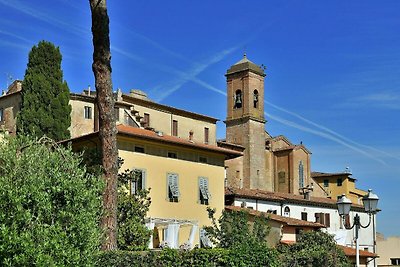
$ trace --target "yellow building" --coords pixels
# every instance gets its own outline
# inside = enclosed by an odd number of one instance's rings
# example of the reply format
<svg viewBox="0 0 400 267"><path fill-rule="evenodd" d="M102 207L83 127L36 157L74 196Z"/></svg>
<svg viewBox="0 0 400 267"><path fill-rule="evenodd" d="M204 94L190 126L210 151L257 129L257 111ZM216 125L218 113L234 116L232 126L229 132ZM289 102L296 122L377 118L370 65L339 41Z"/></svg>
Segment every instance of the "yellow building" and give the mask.
<svg viewBox="0 0 400 267"><path fill-rule="evenodd" d="M176 137L153 131L129 126L119 125L117 134L118 154L124 161L121 170L134 169L141 171L141 180L129 186L132 194L139 187L150 188L151 205L148 214L148 227L154 230L151 247L157 247L166 241L170 247L176 248L186 243L192 247L200 244L201 239L204 246L208 239L203 235L202 227L211 224L207 211L207 207L215 208L217 212L215 216L219 217L224 207L224 159L242 156L241 152L196 142L192 140ZM99 147L98 131L90 134L75 138L68 141L72 143L74 150L78 150L90 147Z"/></svg>
<svg viewBox="0 0 400 267"><path fill-rule="evenodd" d="M319 184L319 186L323 188L327 194L329 198L336 199L340 198L344 194L353 202L351 203L362 205L362 197L366 195L368 192L363 190L357 189L355 186L356 178L351 177L351 172L347 170L345 172L337 173L332 173L312 172L311 175L314 180Z"/></svg>

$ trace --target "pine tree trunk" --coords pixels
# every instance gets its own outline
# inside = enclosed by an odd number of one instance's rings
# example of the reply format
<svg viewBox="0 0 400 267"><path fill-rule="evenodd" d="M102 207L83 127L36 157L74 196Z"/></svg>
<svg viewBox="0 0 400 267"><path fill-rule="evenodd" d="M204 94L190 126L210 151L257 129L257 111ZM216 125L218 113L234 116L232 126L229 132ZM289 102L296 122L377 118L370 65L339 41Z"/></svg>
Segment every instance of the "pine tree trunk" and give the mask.
<svg viewBox="0 0 400 267"><path fill-rule="evenodd" d="M105 182L105 186L103 194L103 213L101 221L101 226L104 232L105 237L102 243L102 250L113 250L117 248L117 159L116 124L113 111L114 109L114 103L111 78L111 59L109 33L109 18L107 13L106 0L89 0L92 16L92 24L93 44L94 48L92 69L95 77L95 85L97 93L96 102L98 107L99 117L99 133L101 145L103 176Z"/></svg>

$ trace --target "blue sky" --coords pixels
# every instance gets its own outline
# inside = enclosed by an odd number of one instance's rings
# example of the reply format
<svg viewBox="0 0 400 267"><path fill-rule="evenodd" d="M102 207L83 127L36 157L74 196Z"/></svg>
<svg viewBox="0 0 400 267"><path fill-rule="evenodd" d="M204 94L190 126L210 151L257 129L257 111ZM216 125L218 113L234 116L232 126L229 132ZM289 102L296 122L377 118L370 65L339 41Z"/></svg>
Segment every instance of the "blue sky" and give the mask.
<svg viewBox="0 0 400 267"><path fill-rule="evenodd" d="M267 65L265 87L266 129L273 135L283 134L295 143L303 142L312 153L312 167L314 171L339 172L349 165L360 189L372 188L381 198L379 206L382 210L378 218L378 230L386 235L399 235L400 209L398 196L400 179L400 15L400 1L227 1L108 1L112 50L113 86L127 92L133 88L144 90L155 101L219 118L218 137L224 138L224 119L226 115L225 73L229 66L240 60L245 52L254 63ZM28 1L0 0L0 89L5 89L10 79L23 79L29 50L41 40L49 40L61 48L64 76L72 92L80 92L89 85L94 86L92 67L91 19L88 1L59 0L47 1L32 0Z"/></svg>

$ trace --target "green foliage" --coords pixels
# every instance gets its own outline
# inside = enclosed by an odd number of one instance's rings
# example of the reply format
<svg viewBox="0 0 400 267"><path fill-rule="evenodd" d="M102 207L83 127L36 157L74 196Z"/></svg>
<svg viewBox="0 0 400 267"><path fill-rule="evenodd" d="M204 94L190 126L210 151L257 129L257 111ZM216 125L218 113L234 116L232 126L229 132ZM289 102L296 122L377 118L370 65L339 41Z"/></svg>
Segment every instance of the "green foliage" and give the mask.
<svg viewBox="0 0 400 267"><path fill-rule="evenodd" d="M310 231L301 233L297 242L292 245L282 245L277 249L280 251L282 259L282 266L313 266L317 267L321 266L332 267L342 267L351 266L349 263L347 258L344 253L336 244L332 235L319 231Z"/></svg>
<svg viewBox="0 0 400 267"><path fill-rule="evenodd" d="M136 170L126 171L118 175L118 236L117 240L119 249L126 250L146 250L148 247L149 239L152 233L145 225L145 218L151 203L148 190L145 189L136 191L136 194L128 194L129 190L125 187L132 181L135 182L139 177L139 172Z"/></svg>
<svg viewBox="0 0 400 267"><path fill-rule="evenodd" d="M268 225L268 218L262 216L256 217L250 215L246 212L242 210L240 211L228 211L224 210L217 222L214 216L215 210L208 208L209 217L212 221L212 226L205 227L208 236L218 247L225 248L230 248L239 246L252 248L255 246L267 246L266 238L270 229ZM253 223L249 223L250 218L254 219Z"/></svg>
<svg viewBox="0 0 400 267"><path fill-rule="evenodd" d="M31 140L22 137L4 140L0 144L0 266L93 266L94 257L98 251L100 233L98 225L101 202L101 181L96 177L87 175L85 169L80 166L81 159L69 149L60 147L49 139Z"/></svg>
<svg viewBox="0 0 400 267"><path fill-rule="evenodd" d="M280 267L276 250L268 249L252 251L249 250L241 251L237 249L231 249L215 248L213 249L195 249L188 251L184 251L172 249L166 249L159 251L133 252L125 251L114 251L101 253L97 261L97 266L106 267L110 266L123 267L133 266L148 267L185 267L189 266L194 267L213 267L218 266L241 267L253 266L256 267L260 266L265 267Z"/></svg>
<svg viewBox="0 0 400 267"><path fill-rule="evenodd" d="M63 74L61 68L61 63L62 57L59 48L49 42L41 41L38 45L33 47L29 54L29 60L22 85L22 106L17 121L17 127L19 134L24 135L28 134L32 136L41 137L45 135L57 141L69 138L70 134L68 128L71 123L71 107L69 104L69 89L67 84L63 79Z"/></svg>

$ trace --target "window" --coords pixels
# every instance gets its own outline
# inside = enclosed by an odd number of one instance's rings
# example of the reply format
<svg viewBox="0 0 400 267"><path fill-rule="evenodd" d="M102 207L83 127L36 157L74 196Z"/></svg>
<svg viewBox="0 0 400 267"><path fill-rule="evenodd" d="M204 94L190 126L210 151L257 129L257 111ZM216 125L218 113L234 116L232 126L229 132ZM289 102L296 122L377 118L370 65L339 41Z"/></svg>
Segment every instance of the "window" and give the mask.
<svg viewBox="0 0 400 267"><path fill-rule="evenodd" d="M284 171L280 171L279 173L278 171L278 182L281 183L285 183L286 180L285 173Z"/></svg>
<svg viewBox="0 0 400 267"><path fill-rule="evenodd" d="M329 187L329 181L330 180L326 179L322 182L324 183L324 187Z"/></svg>
<svg viewBox="0 0 400 267"><path fill-rule="evenodd" d="M114 109L114 113L115 119L118 123L119 119L119 108L115 107Z"/></svg>
<svg viewBox="0 0 400 267"><path fill-rule="evenodd" d="M204 130L204 140L205 144L208 144L209 142L209 128L205 127Z"/></svg>
<svg viewBox="0 0 400 267"><path fill-rule="evenodd" d="M242 108L242 91L240 90L236 90L234 98L234 107L235 109L240 108Z"/></svg>
<svg viewBox="0 0 400 267"><path fill-rule="evenodd" d="M351 226L350 223L350 215L348 214L346 215L345 216L345 224L344 224L346 228L349 228Z"/></svg>
<svg viewBox="0 0 400 267"><path fill-rule="evenodd" d="M303 188L304 186L304 168L302 160L301 162L300 160L298 168L299 172L299 188Z"/></svg>
<svg viewBox="0 0 400 267"><path fill-rule="evenodd" d="M324 226L325 222L325 218L324 213L315 213L315 222L318 223L323 224Z"/></svg>
<svg viewBox="0 0 400 267"><path fill-rule="evenodd" d="M290 217L290 209L287 205L284 209L284 216L289 217Z"/></svg>
<svg viewBox="0 0 400 267"><path fill-rule="evenodd" d="M174 136L178 136L178 122L177 120L173 120L172 125L172 135Z"/></svg>
<svg viewBox="0 0 400 267"><path fill-rule="evenodd" d="M330 227L330 214L328 213L315 213L315 222L318 223L325 225L326 227Z"/></svg>
<svg viewBox="0 0 400 267"><path fill-rule="evenodd" d="M207 158L205 157L200 156L199 158L199 162L203 163L207 163Z"/></svg>
<svg viewBox="0 0 400 267"><path fill-rule="evenodd" d="M394 265L400 265L400 258L391 258L391 264Z"/></svg>
<svg viewBox="0 0 400 267"><path fill-rule="evenodd" d="M132 195L136 195L139 191L144 189L145 187L145 171L140 169L134 169L133 172L133 180L132 178L130 187L131 186L130 190Z"/></svg>
<svg viewBox="0 0 400 267"><path fill-rule="evenodd" d="M4 117L3 119L4 113L4 112L3 108L0 108L0 122L3 121Z"/></svg>
<svg viewBox="0 0 400 267"><path fill-rule="evenodd" d="M146 113L144 113L144 127L150 127L150 114Z"/></svg>
<svg viewBox="0 0 400 267"><path fill-rule="evenodd" d="M145 151L144 147L139 146L135 146L134 149L135 152L141 153L145 153Z"/></svg>
<svg viewBox="0 0 400 267"><path fill-rule="evenodd" d="M179 191L178 182L178 174L168 173L167 176L167 196L170 202L178 202L180 193Z"/></svg>
<svg viewBox="0 0 400 267"><path fill-rule="evenodd" d="M327 213L325 215L325 225L326 227L330 227L330 215L331 214Z"/></svg>
<svg viewBox="0 0 400 267"><path fill-rule="evenodd" d="M254 90L253 95L253 106L254 108L258 108L259 96L258 91L256 90Z"/></svg>
<svg viewBox="0 0 400 267"><path fill-rule="evenodd" d="M209 200L210 196L208 182L208 178L204 177L199 177L199 196L200 204L207 205L209 204Z"/></svg>
<svg viewBox="0 0 400 267"><path fill-rule="evenodd" d="M307 212L302 212L301 215L301 220L307 221Z"/></svg>
<svg viewBox="0 0 400 267"><path fill-rule="evenodd" d="M177 154L174 152L168 152L167 156L169 157L167 158L177 158Z"/></svg>
<svg viewBox="0 0 400 267"><path fill-rule="evenodd" d="M84 118L87 119L92 119L92 107L86 106L84 106Z"/></svg>
<svg viewBox="0 0 400 267"><path fill-rule="evenodd" d="M130 126L136 126L136 124L132 118L129 114L128 115L126 109L124 114L125 118L125 124L126 124Z"/></svg>
<svg viewBox="0 0 400 267"><path fill-rule="evenodd" d="M337 186L342 186L342 178L338 178L337 181Z"/></svg>

